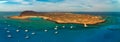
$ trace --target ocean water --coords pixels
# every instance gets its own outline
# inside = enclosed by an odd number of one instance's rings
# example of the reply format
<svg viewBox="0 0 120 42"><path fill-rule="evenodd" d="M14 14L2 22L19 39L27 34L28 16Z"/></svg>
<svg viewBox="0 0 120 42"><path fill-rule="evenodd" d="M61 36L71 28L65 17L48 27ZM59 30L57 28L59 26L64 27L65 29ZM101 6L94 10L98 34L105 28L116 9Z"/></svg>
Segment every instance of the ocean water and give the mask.
<svg viewBox="0 0 120 42"><path fill-rule="evenodd" d="M46 20L39 18L31 18L28 20L18 20L7 18L7 17L11 16L18 15L21 13L19 12L0 12L0 42L120 42L120 12L72 12L75 13L84 14L99 15L103 16L103 17L106 21L103 23L98 24L94 25L88 25L88 27L83 27L83 25L81 24L58 24L54 22ZM57 31L55 28L57 25Z"/></svg>

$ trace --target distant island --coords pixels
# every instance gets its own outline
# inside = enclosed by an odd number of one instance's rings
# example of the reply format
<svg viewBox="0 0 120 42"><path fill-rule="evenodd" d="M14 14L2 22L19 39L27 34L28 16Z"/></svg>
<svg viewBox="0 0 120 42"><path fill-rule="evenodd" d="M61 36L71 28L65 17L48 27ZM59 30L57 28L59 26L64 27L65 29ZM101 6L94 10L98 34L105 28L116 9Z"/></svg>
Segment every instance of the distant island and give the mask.
<svg viewBox="0 0 120 42"><path fill-rule="evenodd" d="M83 24L85 28L86 26L87 28L87 24L96 24L101 23L106 21L100 16L91 15L85 14L75 14L71 13L57 12L39 12L29 11L25 11L23 12L18 16L11 16L8 18L17 19L27 19L35 17L43 18L44 19L52 21L59 23L70 23Z"/></svg>

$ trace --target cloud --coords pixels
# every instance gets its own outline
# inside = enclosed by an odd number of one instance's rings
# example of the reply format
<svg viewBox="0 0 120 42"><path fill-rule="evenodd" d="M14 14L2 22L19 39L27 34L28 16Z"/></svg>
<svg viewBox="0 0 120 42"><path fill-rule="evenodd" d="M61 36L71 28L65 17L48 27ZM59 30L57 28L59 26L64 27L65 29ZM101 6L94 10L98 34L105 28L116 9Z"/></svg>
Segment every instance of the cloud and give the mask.
<svg viewBox="0 0 120 42"><path fill-rule="evenodd" d="M5 3L9 1L7 1L0 1L0 3Z"/></svg>
<svg viewBox="0 0 120 42"><path fill-rule="evenodd" d="M17 2L23 2L25 0L12 0L10 1Z"/></svg>
<svg viewBox="0 0 120 42"><path fill-rule="evenodd" d="M5 1L0 1L0 3L9 4L29 4L27 5L31 4L31 1L30 0L26 1L28 0L3 0Z"/></svg>
<svg viewBox="0 0 120 42"><path fill-rule="evenodd" d="M115 10L115 12L118 11L120 12L120 7L119 9L120 5L119 7L120 1L118 2L117 0L117 2L113 0L61 0L63 1L55 0L50 0L43 2L44 1L31 0L27 1L23 0L13 0L12 3L13 1L21 4L13 4L15 5L11 4L0 4L0 8L1 10L0 11L23 11L27 10L40 11L50 12L51 11L60 11L64 12L62 11L69 12L78 12L82 11L86 12L91 11L93 12L98 11L96 12L110 11L114 12ZM5 7L7 8L4 8Z"/></svg>

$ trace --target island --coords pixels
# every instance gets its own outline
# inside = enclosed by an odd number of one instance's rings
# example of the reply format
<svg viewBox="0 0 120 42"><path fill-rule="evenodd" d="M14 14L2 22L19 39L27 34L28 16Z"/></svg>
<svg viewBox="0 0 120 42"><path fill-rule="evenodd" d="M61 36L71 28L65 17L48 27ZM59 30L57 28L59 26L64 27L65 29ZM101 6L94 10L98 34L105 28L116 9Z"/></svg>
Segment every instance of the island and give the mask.
<svg viewBox="0 0 120 42"><path fill-rule="evenodd" d="M39 12L29 11L25 11L23 12L18 16L11 16L8 18L15 19L27 19L35 17L42 18L48 20L53 21L57 23L69 23L82 24L85 26L83 27L89 27L86 25L90 24L93 25L91 24L96 24L100 23L105 22L105 21L102 16L98 16L87 14L75 14L71 13L59 12Z"/></svg>

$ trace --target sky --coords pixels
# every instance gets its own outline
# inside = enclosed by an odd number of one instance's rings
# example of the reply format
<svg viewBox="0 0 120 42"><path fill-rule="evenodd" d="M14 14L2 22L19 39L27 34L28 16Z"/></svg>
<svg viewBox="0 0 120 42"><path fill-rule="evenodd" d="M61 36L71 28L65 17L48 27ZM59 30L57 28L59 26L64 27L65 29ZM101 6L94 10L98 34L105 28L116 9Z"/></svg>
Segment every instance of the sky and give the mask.
<svg viewBox="0 0 120 42"><path fill-rule="evenodd" d="M120 0L0 0L0 11L25 11L29 10L33 11L48 12L120 12Z"/></svg>

